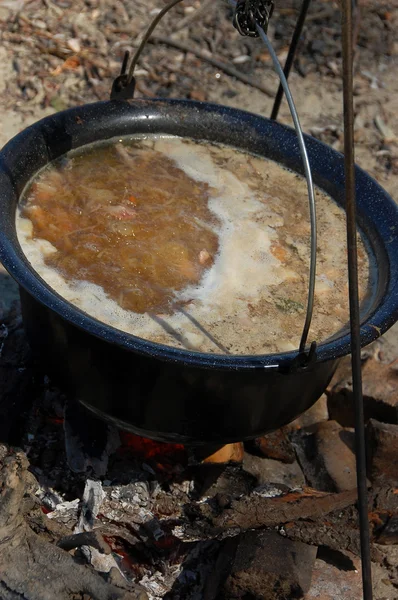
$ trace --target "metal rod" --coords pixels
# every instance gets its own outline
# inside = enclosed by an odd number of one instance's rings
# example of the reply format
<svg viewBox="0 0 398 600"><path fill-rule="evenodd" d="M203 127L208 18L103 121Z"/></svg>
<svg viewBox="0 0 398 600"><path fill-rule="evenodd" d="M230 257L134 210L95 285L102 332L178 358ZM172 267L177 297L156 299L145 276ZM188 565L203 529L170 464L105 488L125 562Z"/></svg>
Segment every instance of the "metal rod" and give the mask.
<svg viewBox="0 0 398 600"><path fill-rule="evenodd" d="M148 28L140 44L133 57L130 65L128 74L127 83L128 84L130 83L133 77L135 68L142 52L148 40L152 34L157 25L166 13L176 5L184 0L171 0L156 16L151 23Z"/></svg>
<svg viewBox="0 0 398 600"><path fill-rule="evenodd" d="M299 352L304 352L307 340L312 318L314 303L316 268L317 242L316 208L314 189L311 170L301 126L292 95L282 68L279 62L273 47L263 29L256 25L260 36L266 45L271 57L276 71L278 75L286 97L294 124L302 157L307 184L310 214L311 234L310 267L309 284L306 317L299 348Z"/></svg>
<svg viewBox="0 0 398 600"><path fill-rule="evenodd" d="M373 600L368 513L368 501L366 467L366 455L361 363L360 324L360 314L358 286L357 242L356 219L356 200L354 150L354 116L353 93L353 45L352 0L342 0L342 40L343 74L344 130L345 197L346 205L348 262L349 294L351 341L351 355L353 390L353 396L355 411L355 435L358 502L362 571L363 593L364 600Z"/></svg>
<svg viewBox="0 0 398 600"><path fill-rule="evenodd" d="M310 3L311 0L303 0L303 1L290 45L284 68L284 74L287 80L288 79L295 56L296 51L301 35L303 28ZM280 83L275 99L271 115L271 119L275 120L277 119L283 95L283 85Z"/></svg>

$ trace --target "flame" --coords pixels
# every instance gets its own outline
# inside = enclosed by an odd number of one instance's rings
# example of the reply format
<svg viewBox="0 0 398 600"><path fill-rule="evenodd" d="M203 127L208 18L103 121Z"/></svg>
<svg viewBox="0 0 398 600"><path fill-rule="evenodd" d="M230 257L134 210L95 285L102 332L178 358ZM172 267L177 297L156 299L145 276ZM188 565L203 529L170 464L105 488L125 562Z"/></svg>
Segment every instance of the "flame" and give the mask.
<svg viewBox="0 0 398 600"><path fill-rule="evenodd" d="M157 465L160 471L165 469L165 462L168 466L170 463L186 465L187 461L187 453L185 447L180 444L167 443L154 441L125 431L119 431L121 446L118 451L120 454L132 456L145 460L149 460Z"/></svg>
<svg viewBox="0 0 398 600"><path fill-rule="evenodd" d="M56 417L47 416L47 421L50 423L58 425L63 424L64 420L64 418Z"/></svg>
<svg viewBox="0 0 398 600"><path fill-rule="evenodd" d="M171 535L167 535L160 538L154 542L154 545L160 550L169 550L173 549L180 544L180 540L177 538Z"/></svg>
<svg viewBox="0 0 398 600"><path fill-rule="evenodd" d="M112 552L118 556L120 560L120 566L123 572L126 572L132 574L136 577L141 577L143 573L140 573L140 565L134 557L134 553L133 553L126 548L124 542L120 539L116 537L103 535L103 538L108 544L112 550Z"/></svg>

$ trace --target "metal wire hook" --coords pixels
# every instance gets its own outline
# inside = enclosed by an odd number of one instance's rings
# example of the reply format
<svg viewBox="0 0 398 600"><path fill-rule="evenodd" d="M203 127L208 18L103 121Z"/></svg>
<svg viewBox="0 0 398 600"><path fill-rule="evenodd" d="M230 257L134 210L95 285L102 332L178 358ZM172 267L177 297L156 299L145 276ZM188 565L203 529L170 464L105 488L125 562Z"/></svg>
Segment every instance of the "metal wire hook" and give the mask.
<svg viewBox="0 0 398 600"><path fill-rule="evenodd" d="M134 97L135 85L134 72L139 59L144 48L157 25L167 12L183 0L172 0L161 10L151 22L132 59L127 71L127 67L130 54L127 51L124 56L120 75L115 79L112 86L111 97L112 100L119 99L130 99Z"/></svg>
<svg viewBox="0 0 398 600"><path fill-rule="evenodd" d="M259 37L257 29L257 23L267 32L268 22L272 15L274 7L274 3L273 0L237 0L233 22L234 26L242 36Z"/></svg>
<svg viewBox="0 0 398 600"><path fill-rule="evenodd" d="M307 341L313 313L315 292L316 270L317 236L316 209L315 196L311 170L301 125L292 95L286 78L272 45L262 27L256 22L257 33L266 45L286 96L296 132L305 172L309 202L311 234L310 269L306 316L299 347L299 354L304 352ZM230 4L235 8L238 6L236 0L229 0Z"/></svg>

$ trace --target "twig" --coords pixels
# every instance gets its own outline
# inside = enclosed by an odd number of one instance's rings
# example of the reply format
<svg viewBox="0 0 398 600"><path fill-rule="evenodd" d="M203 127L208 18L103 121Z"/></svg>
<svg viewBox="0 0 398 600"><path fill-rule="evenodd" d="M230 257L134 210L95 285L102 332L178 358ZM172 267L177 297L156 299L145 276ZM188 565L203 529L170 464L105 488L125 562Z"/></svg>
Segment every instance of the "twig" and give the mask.
<svg viewBox="0 0 398 600"><path fill-rule="evenodd" d="M59 16L61 16L62 15L64 11L59 7L54 4L51 0L43 0L44 5L50 10L52 10Z"/></svg>
<svg viewBox="0 0 398 600"><path fill-rule="evenodd" d="M358 41L361 24L362 20L361 7L356 0L353 12L353 19L354 23L353 30L353 40L354 62L354 66L356 66L358 55Z"/></svg>
<svg viewBox="0 0 398 600"><path fill-rule="evenodd" d="M102 537L98 530L87 532L83 532L65 536L57 542L57 546L64 550L69 551L82 546L90 546L107 555L111 554L112 551L109 545Z"/></svg>
<svg viewBox="0 0 398 600"><path fill-rule="evenodd" d="M180 20L173 29L174 31L178 31L188 26L209 8L213 5L214 7L214 0L204 0L203 4L200 5L200 7L190 14Z"/></svg>
<svg viewBox="0 0 398 600"><path fill-rule="evenodd" d="M318 20L322 20L333 16L335 12L334 8L330 6L321 10L316 13L309 15L307 15L306 19L306 23Z"/></svg>
<svg viewBox="0 0 398 600"><path fill-rule="evenodd" d="M186 53L191 53L202 60L203 60L223 71L227 74L256 89L257 89L269 97L274 97L274 91L262 84L255 81L250 77L242 73L220 60L208 55L206 52L202 51L180 41L175 40L165 36L157 35L150 38L148 42L168 45Z"/></svg>

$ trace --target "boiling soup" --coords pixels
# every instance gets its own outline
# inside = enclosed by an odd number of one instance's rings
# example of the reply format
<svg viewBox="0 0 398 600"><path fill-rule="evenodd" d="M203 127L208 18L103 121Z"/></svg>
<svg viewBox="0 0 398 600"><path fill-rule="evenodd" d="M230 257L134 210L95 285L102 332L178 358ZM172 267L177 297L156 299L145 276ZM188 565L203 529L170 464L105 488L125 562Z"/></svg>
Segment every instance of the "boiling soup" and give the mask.
<svg viewBox="0 0 398 600"><path fill-rule="evenodd" d="M304 321L308 287L310 231L306 180L274 162L230 148L173 137L152 137L114 140L75 151L48 166L30 183L21 200L17 215L17 230L22 249L35 270L62 297L93 317L114 327L152 341L196 351L241 354L260 354L297 349ZM348 321L348 294L344 213L329 196L317 189L318 249L315 311L309 339L320 342L340 330ZM369 258L363 243L359 240L360 297L364 301L370 288Z"/></svg>

